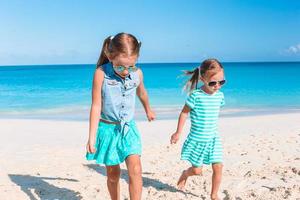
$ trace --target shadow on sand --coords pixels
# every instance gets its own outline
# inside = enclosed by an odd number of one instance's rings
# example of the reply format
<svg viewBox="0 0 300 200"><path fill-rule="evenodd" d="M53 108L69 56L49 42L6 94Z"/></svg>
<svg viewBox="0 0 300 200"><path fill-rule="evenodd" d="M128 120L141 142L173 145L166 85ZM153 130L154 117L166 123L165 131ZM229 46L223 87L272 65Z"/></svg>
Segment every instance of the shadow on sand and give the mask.
<svg viewBox="0 0 300 200"><path fill-rule="evenodd" d="M65 199L72 200L78 200L82 199L82 198L79 192L76 192L70 189L57 187L45 181L46 180L57 180L66 181L77 182L79 181L74 179L60 178L43 177L27 175L12 174L8 174L9 178L15 183L20 186L22 191L27 194L30 199L30 200L47 199L56 199L61 200Z"/></svg>

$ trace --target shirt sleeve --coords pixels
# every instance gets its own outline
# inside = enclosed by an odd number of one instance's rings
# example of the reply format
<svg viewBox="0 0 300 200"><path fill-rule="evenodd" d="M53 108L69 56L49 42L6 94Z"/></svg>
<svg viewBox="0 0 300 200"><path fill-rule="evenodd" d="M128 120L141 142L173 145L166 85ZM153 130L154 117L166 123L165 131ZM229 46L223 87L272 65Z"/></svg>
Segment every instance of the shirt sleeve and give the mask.
<svg viewBox="0 0 300 200"><path fill-rule="evenodd" d="M220 106L221 105L222 108L225 104L225 100L224 95L222 92L221 102Z"/></svg>
<svg viewBox="0 0 300 200"><path fill-rule="evenodd" d="M186 100L185 104L191 109L193 109L195 106L196 94L195 93L191 93Z"/></svg>

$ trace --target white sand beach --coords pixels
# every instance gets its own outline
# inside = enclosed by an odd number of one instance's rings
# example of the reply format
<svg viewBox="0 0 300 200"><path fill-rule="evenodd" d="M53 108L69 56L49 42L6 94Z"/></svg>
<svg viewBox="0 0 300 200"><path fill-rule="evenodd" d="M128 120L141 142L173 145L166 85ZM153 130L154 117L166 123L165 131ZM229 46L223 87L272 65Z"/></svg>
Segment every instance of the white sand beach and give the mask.
<svg viewBox="0 0 300 200"><path fill-rule="evenodd" d="M0 119L0 200L33 200L37 199L50 200L70 200L83 199L87 200L100 199L110 199L106 186L105 168L85 160L85 145L88 134L88 121L58 121L15 119ZM273 199L300 199L300 113L239 117L224 117L220 119L219 127L224 146L224 171L220 194L221 199ZM160 120L149 123L141 120L137 123L143 139L143 153L142 157L143 169L143 199L151 200L162 199L209 199L211 183L211 170L209 166L204 167L203 176L195 176L188 180L185 191L178 191L175 185L182 170L190 165L180 160L181 145L185 138L184 134L179 144L170 146L169 141L170 134L176 129L177 120ZM122 163L121 188L121 199L128 199L128 181L126 167ZM187 134L189 127L188 122L185 128Z"/></svg>

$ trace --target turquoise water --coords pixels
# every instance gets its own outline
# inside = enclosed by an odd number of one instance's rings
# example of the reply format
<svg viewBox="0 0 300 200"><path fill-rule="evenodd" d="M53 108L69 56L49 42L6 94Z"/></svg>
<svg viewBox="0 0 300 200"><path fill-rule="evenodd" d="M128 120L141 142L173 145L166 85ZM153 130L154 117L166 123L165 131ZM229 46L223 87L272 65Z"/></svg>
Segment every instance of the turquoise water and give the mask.
<svg viewBox="0 0 300 200"><path fill-rule="evenodd" d="M88 65L57 65L25 66L0 66L0 118L40 118L63 119L88 119L89 112L89 108L91 101L91 90L93 74L96 66L87 64ZM300 110L300 62L271 62L267 63L224 63L225 73L227 83L222 89L225 95L226 101L226 105L224 113L229 114L239 113L241 114L267 112L292 112ZM181 89L187 77L182 76L182 70L191 69L199 65L196 63L151 63L138 65L143 71L145 80L145 84L148 91L151 103L159 118L177 118L177 114L184 103L186 95ZM141 104L137 102L137 117L143 118Z"/></svg>

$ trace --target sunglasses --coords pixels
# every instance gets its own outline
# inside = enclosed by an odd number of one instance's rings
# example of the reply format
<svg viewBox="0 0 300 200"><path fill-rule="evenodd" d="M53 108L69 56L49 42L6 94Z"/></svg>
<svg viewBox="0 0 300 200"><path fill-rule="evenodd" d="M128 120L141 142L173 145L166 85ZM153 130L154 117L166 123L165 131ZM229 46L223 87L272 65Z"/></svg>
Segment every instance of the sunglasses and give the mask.
<svg viewBox="0 0 300 200"><path fill-rule="evenodd" d="M222 81L214 81L208 82L208 86L212 87L217 85L218 84L221 86L225 84L226 81L224 80L220 80Z"/></svg>
<svg viewBox="0 0 300 200"><path fill-rule="evenodd" d="M134 72L138 70L138 67L134 66L127 66L129 67L121 66L113 66L114 70L118 72L123 72L125 69L128 70L129 74L131 72Z"/></svg>

